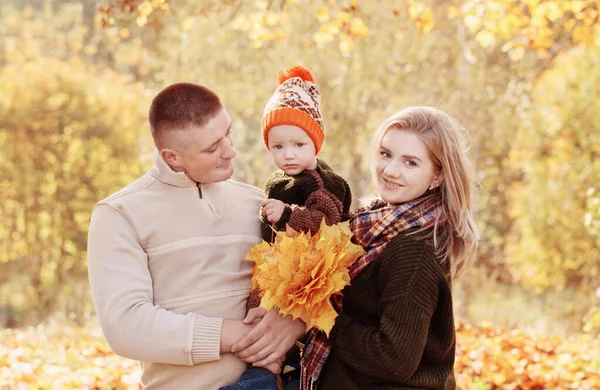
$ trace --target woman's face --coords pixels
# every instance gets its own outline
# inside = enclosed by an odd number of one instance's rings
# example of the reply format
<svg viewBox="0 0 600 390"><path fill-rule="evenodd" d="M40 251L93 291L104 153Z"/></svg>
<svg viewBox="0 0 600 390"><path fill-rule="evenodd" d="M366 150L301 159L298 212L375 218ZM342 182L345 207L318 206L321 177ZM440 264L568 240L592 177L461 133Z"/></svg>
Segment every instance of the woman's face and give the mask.
<svg viewBox="0 0 600 390"><path fill-rule="evenodd" d="M382 139L378 153L376 168L376 184L379 195L385 201L391 204L400 204L416 199L425 193L431 186L436 187L440 185L443 175L430 158L428 149L424 142L415 134L405 130L401 130L392 128L387 131Z"/></svg>

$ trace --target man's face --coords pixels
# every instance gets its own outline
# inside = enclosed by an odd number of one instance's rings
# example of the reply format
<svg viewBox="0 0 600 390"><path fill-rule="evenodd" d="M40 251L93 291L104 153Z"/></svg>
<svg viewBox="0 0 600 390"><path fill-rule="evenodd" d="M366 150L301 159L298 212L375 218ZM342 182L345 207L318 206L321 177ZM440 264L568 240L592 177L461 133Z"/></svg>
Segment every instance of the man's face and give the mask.
<svg viewBox="0 0 600 390"><path fill-rule="evenodd" d="M268 135L269 150L277 167L282 170L287 174L292 176L300 173L306 169L316 169L317 165L315 146L313 142L306 132L299 127L292 125L280 125L274 127L269 130Z"/></svg>
<svg viewBox="0 0 600 390"><path fill-rule="evenodd" d="M231 129L232 121L226 110L222 108L220 112L204 126L188 128L176 135L177 153L177 158L173 161L166 160L175 171L184 172L193 181L205 184L219 182L229 179L234 171L232 160L236 155L231 136Z"/></svg>

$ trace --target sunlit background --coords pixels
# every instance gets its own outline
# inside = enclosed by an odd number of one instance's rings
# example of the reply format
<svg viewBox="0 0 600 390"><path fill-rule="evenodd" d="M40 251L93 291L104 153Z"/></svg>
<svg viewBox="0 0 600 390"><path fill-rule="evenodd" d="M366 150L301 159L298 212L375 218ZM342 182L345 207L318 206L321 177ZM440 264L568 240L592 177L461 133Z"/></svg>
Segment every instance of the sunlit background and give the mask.
<svg viewBox="0 0 600 390"><path fill-rule="evenodd" d="M326 139L320 155L351 184L357 208L361 197L373 194L368 171L368 148L371 135L384 118L408 105L433 105L458 118L470 132L469 154L476 168L478 181L477 218L482 237L476 266L455 284L455 312L462 325L490 327L544 336L572 337L584 334L597 338L600 331L600 98L600 0L405 0L385 1L273 0L269 1L97 0L1 0L0 13L0 327L25 329L35 325L94 326L94 315L89 293L86 265L86 242L90 214L96 202L129 183L150 167L153 148L147 123L147 110L151 98L166 85L182 81L204 84L218 93L233 119L236 179L260 186L275 168L261 140L260 123L263 108L277 84L277 71L300 63L311 70L321 91ZM487 378L468 388L492 389ZM4 359L0 352L0 379ZM600 373L600 357L595 362Z"/></svg>

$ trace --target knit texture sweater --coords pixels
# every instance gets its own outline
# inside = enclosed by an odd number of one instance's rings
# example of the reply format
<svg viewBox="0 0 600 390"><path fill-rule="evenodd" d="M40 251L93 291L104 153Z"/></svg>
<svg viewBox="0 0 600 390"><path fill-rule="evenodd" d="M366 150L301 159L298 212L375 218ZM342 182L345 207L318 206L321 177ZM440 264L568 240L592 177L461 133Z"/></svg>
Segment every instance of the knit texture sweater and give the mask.
<svg viewBox="0 0 600 390"><path fill-rule="evenodd" d="M195 389L215 390L235 382L246 369L246 363L231 353L219 353L223 319L244 319L246 302L251 286L251 263L243 260L249 248L260 242L260 229L257 217L263 196L261 189L231 180L208 184L195 183L183 173L173 171L155 151L155 165L148 173L118 192L99 202L91 217L88 244L88 268L92 297L104 335L114 352L127 358L141 361L143 370L141 379L144 390Z"/></svg>
<svg viewBox="0 0 600 390"><path fill-rule="evenodd" d="M438 390L455 389L453 369L455 350L455 333L448 261L442 265L432 246L432 239L411 235L412 229L393 238L381 254L368 265L343 291L343 308L331 332L332 350L320 375L319 389L433 389Z"/></svg>
<svg viewBox="0 0 600 390"><path fill-rule="evenodd" d="M295 176L291 176L280 170L272 174L265 184L265 196L270 199L277 199L283 202L286 206L281 218L273 227L277 231L285 230L287 223L295 230L305 232L309 231L313 233L317 231L323 218L325 218L327 224L331 225L348 219L352 198L350 188L347 182L333 171L331 167L321 159L317 159L317 170L307 170ZM261 230L263 239L268 242L272 242L274 237L272 224L261 214Z"/></svg>

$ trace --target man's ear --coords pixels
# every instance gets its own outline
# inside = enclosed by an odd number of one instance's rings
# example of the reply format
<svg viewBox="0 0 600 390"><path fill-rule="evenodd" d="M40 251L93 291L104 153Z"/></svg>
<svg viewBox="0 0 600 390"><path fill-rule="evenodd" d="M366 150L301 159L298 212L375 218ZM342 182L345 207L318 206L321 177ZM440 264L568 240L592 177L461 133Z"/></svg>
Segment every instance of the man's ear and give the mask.
<svg viewBox="0 0 600 390"><path fill-rule="evenodd" d="M160 149L160 154L163 159L173 170L177 171L183 168L183 160L181 155L177 152L173 150L168 148Z"/></svg>

